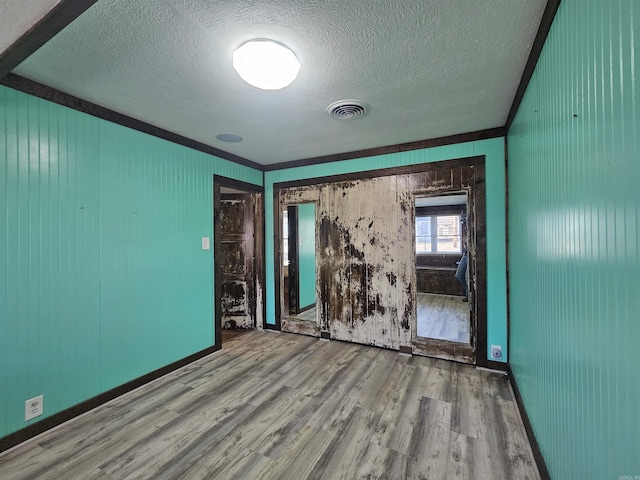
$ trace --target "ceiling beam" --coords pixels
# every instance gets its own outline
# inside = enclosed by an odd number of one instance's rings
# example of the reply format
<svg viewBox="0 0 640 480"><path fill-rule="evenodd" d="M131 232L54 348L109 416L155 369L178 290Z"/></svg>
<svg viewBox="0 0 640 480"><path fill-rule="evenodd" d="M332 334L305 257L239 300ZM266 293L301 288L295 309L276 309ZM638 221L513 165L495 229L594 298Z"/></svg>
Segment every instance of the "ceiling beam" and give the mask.
<svg viewBox="0 0 640 480"><path fill-rule="evenodd" d="M6 50L0 54L0 78L2 78L10 72L37 50L51 39L77 18L98 0L62 0L54 7Z"/></svg>
<svg viewBox="0 0 640 480"><path fill-rule="evenodd" d="M542 16L540 25L529 56L514 99L505 124L505 133L507 136L511 126L535 69L545 43L552 24L560 4L561 0L548 0L545 10Z"/></svg>

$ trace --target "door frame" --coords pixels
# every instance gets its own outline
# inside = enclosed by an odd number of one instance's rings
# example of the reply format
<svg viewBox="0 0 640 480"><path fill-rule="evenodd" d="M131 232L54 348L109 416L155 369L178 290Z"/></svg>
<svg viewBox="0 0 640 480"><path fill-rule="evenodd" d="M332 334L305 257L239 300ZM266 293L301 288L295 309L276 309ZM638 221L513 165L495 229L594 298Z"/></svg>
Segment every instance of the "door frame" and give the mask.
<svg viewBox="0 0 640 480"><path fill-rule="evenodd" d="M215 252L221 251L221 234L219 218L221 202L221 188L226 187L236 189L254 195L254 259L255 303L254 309L256 318L256 328L265 328L266 319L265 258L265 214L264 187L237 180L219 175L213 175L213 219L214 239L213 244L214 278L214 346L220 348L222 344L222 313L220 308L222 297L222 276L221 265ZM261 317L261 323L257 317Z"/></svg>
<svg viewBox="0 0 640 480"><path fill-rule="evenodd" d="M486 290L486 279L477 278L478 272L478 264L486 264L486 252L478 250L478 239L485 245L485 228L479 231L476 224L484 225L486 212L476 211L475 205L480 201L480 196L485 194L484 189L475 185L466 187L461 190L448 188L432 189L427 192L414 191L412 195L413 223L414 253L416 234L415 230L416 198L445 197L449 195L462 194L466 196L465 209L466 225L463 229L464 241L467 246L467 253L468 263L467 290L469 313L470 341L466 344L440 339L418 336L417 331L418 314L417 287L417 280L416 285L414 308L415 312L412 322L412 344L414 349L422 354L472 364L476 364L476 350L480 328L486 329L486 323L479 318L477 302L480 291ZM417 278L417 261L414 265L413 277Z"/></svg>
<svg viewBox="0 0 640 480"><path fill-rule="evenodd" d="M316 321L301 321L283 314L284 292L283 247L283 219L282 210L291 206L297 206L303 204L315 204L315 234L316 254L315 258L316 272L318 271L318 257L319 233L318 226L319 200L315 192L311 192L310 196L302 195L298 198L284 201L282 197L286 192L286 187L282 188L276 184L273 191L274 249L274 263L275 325L267 325L266 328L294 333L299 333L312 336L321 336L319 311L320 301L319 278L317 274L315 279L316 297L316 303L311 305L316 306Z"/></svg>
<svg viewBox="0 0 640 480"><path fill-rule="evenodd" d="M485 154L465 157L386 168L282 182L273 183L274 227L274 259L281 258L281 235L277 234L282 221L279 211L281 207L280 193L285 190L295 188L299 195L292 203L318 202L318 187L333 183L363 180L392 175L417 175L412 182L412 194L436 193L438 184L455 182L450 190L461 191L472 184L473 188L470 194L474 196L473 208L469 203L467 215L475 214L475 232L469 232L469 241L473 243L475 250L470 268L474 268L476 273L476 282L472 304L476 333L472 363L478 366L496 366L487 359L487 279L486 246L486 215ZM281 296L279 279L281 278L280 262L275 261L275 324L267 327L279 330L281 313L279 303ZM325 285L318 279L318 300L321 308L328 311L330 307ZM449 346L440 347L426 356L455 356L455 350ZM415 276L411 282L411 296L413 300L413 309L412 320L415 324L416 313L415 306ZM320 335L326 334L328 313L321 313L320 321L321 327ZM412 351L412 345L400 345L401 349ZM415 205L406 205L412 209L415 217ZM298 187L309 187L310 191L304 191Z"/></svg>

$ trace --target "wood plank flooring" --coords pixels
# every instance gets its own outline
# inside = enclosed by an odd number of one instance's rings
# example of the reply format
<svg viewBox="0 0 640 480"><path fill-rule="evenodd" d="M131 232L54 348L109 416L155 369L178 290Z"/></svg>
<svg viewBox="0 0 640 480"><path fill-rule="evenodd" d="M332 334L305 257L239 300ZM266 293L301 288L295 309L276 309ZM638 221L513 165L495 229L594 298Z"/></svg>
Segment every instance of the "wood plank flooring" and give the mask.
<svg viewBox="0 0 640 480"><path fill-rule="evenodd" d="M469 303L463 302L462 297L445 295L422 293L417 293L417 336L468 344L470 340L470 320Z"/></svg>
<svg viewBox="0 0 640 480"><path fill-rule="evenodd" d="M246 334L255 331L252 329L222 329L221 333L222 335L222 344L224 345L230 340L238 336Z"/></svg>
<svg viewBox="0 0 640 480"><path fill-rule="evenodd" d="M296 314L289 313L287 314L289 318L305 321L310 321L314 322L317 321L316 312L316 307L313 307L303 312Z"/></svg>
<svg viewBox="0 0 640 480"><path fill-rule="evenodd" d="M316 315L316 307L313 307L309 309L294 316L298 319L301 320L309 321L313 321L315 322L317 320Z"/></svg>
<svg viewBox="0 0 640 480"><path fill-rule="evenodd" d="M416 479L535 479L539 477L510 386L501 375L477 370L472 367L424 357L404 357L394 351L292 334L252 331L223 341L223 349L0 455L0 477L4 480L43 479L123 480L128 479Z"/></svg>

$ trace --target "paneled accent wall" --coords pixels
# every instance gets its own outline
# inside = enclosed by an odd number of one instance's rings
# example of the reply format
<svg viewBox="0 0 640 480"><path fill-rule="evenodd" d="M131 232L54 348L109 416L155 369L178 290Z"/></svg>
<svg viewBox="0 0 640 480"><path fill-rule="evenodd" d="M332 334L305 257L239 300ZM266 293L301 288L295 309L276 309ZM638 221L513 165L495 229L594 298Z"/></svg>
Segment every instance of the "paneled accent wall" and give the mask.
<svg viewBox="0 0 640 480"><path fill-rule="evenodd" d="M485 173L484 156L466 159L382 172L372 178L336 181L326 184L280 188L281 184L273 185L278 191L277 206L313 202L317 204L318 219L315 231L318 241L316 260L318 269L317 287L318 303L317 322L314 334L328 333L334 339L397 349L413 345L413 352L475 364L475 349L432 340L422 342L417 337L416 300L415 209L414 200L416 196L466 192L468 196L470 302L470 319L473 326L472 345L482 350L477 363L483 363L486 336ZM282 329L297 332L300 326L306 334L311 334L307 320L303 325L283 323ZM455 269L449 275L454 277Z"/></svg>
<svg viewBox="0 0 640 480"><path fill-rule="evenodd" d="M511 365L541 450L553 479L613 479L640 477L640 376L638 368L638 342L640 338L640 148L640 72L637 61L640 50L640 4L635 0L562 0L538 64L508 136Z"/></svg>
<svg viewBox="0 0 640 480"><path fill-rule="evenodd" d="M485 156L486 200L487 314L487 344L502 345L505 359L507 354L506 289L505 216L505 185L504 138L493 139L378 156L317 165L265 172L266 246L267 324L276 324L275 311L275 298L273 294L275 290L274 268L273 185L277 183L308 179L317 179L317 184L326 183L328 178L334 175L435 162L474 156ZM372 202L380 202L382 208L384 192L380 191L380 197L371 198ZM343 208L349 209L349 204L344 204ZM382 337L376 340L381 344ZM388 228L397 228L392 225Z"/></svg>
<svg viewBox="0 0 640 480"><path fill-rule="evenodd" d="M0 87L0 210L5 226L0 235L0 437L144 374L214 345L213 250L201 250L201 237L213 237L213 174L217 174L260 185L263 173L116 125L4 87ZM24 401L43 393L45 416L24 423Z"/></svg>

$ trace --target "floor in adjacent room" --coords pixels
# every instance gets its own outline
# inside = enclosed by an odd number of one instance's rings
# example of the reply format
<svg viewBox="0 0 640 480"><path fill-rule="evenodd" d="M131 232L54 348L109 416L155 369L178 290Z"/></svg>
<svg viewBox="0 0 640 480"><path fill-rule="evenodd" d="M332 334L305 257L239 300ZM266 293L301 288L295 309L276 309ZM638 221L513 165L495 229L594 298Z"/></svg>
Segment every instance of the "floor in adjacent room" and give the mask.
<svg viewBox="0 0 640 480"><path fill-rule="evenodd" d="M511 389L504 376L455 363L415 356L401 356L395 351L292 334L252 331L223 340L223 349L0 455L0 477L4 480L27 479L217 479L403 479L538 479L539 477Z"/></svg>
<svg viewBox="0 0 640 480"><path fill-rule="evenodd" d="M423 293L417 293L417 336L442 340L446 340L458 343L470 344L470 308L468 302L463 302L462 297L446 295Z"/></svg>
<svg viewBox="0 0 640 480"><path fill-rule="evenodd" d="M317 321L316 312L316 307L312 307L312 308L306 310L302 312L297 314L293 314L289 313L288 316L295 319L300 320L315 322Z"/></svg>

